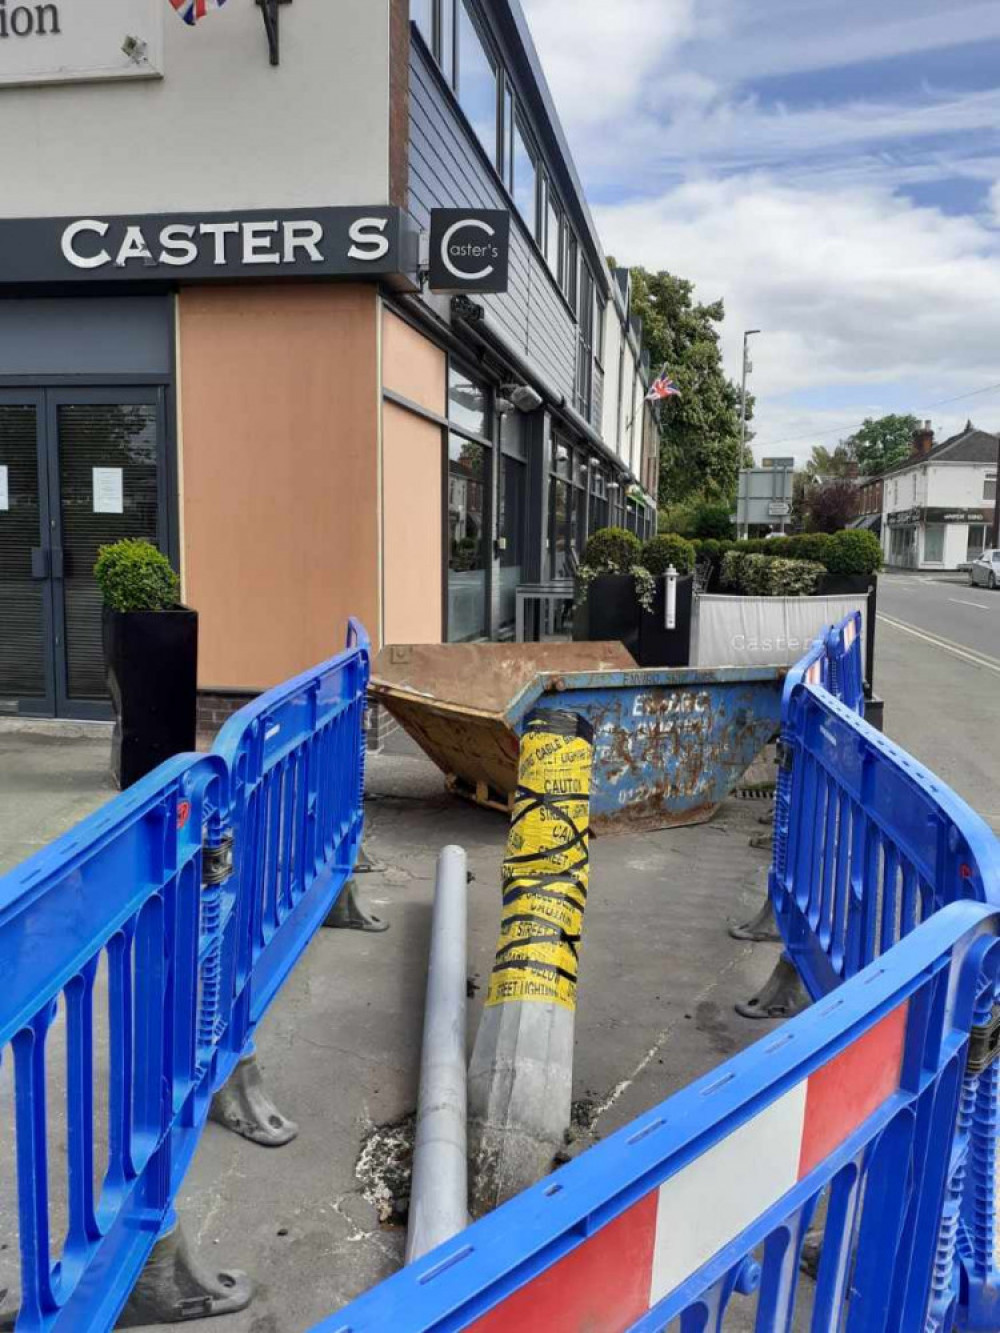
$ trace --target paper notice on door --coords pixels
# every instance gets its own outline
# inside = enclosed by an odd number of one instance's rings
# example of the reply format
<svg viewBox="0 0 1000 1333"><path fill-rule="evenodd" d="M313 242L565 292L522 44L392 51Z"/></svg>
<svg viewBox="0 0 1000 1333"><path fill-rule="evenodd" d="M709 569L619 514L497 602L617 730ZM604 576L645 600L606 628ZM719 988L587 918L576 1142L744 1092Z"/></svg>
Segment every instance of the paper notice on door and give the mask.
<svg viewBox="0 0 1000 1333"><path fill-rule="evenodd" d="M93 513L123 514L124 510L123 499L123 469L112 467L94 467L93 472Z"/></svg>
<svg viewBox="0 0 1000 1333"><path fill-rule="evenodd" d="M0 464L0 511L5 511L9 510L9 497L8 466Z"/></svg>

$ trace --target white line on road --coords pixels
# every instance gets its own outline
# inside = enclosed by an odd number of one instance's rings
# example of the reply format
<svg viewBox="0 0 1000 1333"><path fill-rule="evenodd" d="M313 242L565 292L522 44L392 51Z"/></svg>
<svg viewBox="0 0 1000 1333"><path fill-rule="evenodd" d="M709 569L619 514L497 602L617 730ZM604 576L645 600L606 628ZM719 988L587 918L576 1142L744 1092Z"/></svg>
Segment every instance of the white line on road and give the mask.
<svg viewBox="0 0 1000 1333"><path fill-rule="evenodd" d="M970 606L984 611L988 611L992 609L991 607L986 605L960 598L948 598L949 602L956 604L960 604Z"/></svg>
<svg viewBox="0 0 1000 1333"><path fill-rule="evenodd" d="M950 640L930 633L879 612L877 619L898 630L916 637L968 662L1000 674L1000 660L968 649Z"/></svg>

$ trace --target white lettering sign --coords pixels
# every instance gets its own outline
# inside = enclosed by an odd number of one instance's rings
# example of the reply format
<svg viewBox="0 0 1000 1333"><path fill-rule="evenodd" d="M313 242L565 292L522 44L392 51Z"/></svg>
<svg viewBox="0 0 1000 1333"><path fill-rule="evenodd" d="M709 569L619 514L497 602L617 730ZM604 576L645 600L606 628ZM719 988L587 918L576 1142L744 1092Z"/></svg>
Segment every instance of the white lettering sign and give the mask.
<svg viewBox="0 0 1000 1333"><path fill-rule="evenodd" d="M388 220L384 218L361 218L354 222L349 229L350 238L354 244L348 249L348 256L353 259L374 262L385 257L390 248L388 239L383 235L388 225Z"/></svg>
<svg viewBox="0 0 1000 1333"><path fill-rule="evenodd" d="M163 25L167 6L165 0L101 0L97 3L84 3L80 0L51 0L46 4L35 0L0 0L0 85L35 84L127 78L159 77L162 73Z"/></svg>
<svg viewBox="0 0 1000 1333"><path fill-rule="evenodd" d="M123 224L113 235L109 222L92 218L76 220L64 229L60 243L64 258L77 269L92 270L114 265L120 268L136 268L162 264L184 269L205 255L215 267L271 265L294 265L303 257L314 263L323 263L323 224L314 220L210 221L195 225L173 223L148 236L140 223ZM368 228L387 229L388 219L361 219L349 229L356 243L348 251L349 257L369 261L381 260L390 250L389 240L381 235L371 236Z"/></svg>
<svg viewBox="0 0 1000 1333"><path fill-rule="evenodd" d="M478 244L471 242L457 242L455 238L459 232L471 228L482 232L491 238L496 234L494 228L481 219L470 218L455 223L447 229L442 240L442 261L446 269L456 277L467 282L482 280L492 275L494 268L493 262L477 267L462 265L457 261L478 260L496 260L500 253L496 244Z"/></svg>
<svg viewBox="0 0 1000 1333"><path fill-rule="evenodd" d="M5 511L9 510L9 498L8 465L0 465L0 511Z"/></svg>
<svg viewBox="0 0 1000 1333"><path fill-rule="evenodd" d="M120 514L124 513L123 492L123 469L116 467L94 467L93 471L93 513L101 513Z"/></svg>

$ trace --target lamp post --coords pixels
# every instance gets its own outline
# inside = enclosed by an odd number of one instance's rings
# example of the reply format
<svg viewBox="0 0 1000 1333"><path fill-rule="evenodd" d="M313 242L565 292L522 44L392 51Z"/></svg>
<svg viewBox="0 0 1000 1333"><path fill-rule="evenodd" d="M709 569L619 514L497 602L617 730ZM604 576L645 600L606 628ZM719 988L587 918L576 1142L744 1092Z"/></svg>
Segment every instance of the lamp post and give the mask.
<svg viewBox="0 0 1000 1333"><path fill-rule="evenodd" d="M994 489L994 509L991 533L991 549L1000 549L1000 443L998 443L997 468L997 474Z"/></svg>
<svg viewBox="0 0 1000 1333"><path fill-rule="evenodd" d="M743 355L740 421L740 435L741 449L740 466L743 467L743 453L745 448L746 432L746 395L747 379L751 369L749 357L749 338L761 332L758 328L743 331Z"/></svg>

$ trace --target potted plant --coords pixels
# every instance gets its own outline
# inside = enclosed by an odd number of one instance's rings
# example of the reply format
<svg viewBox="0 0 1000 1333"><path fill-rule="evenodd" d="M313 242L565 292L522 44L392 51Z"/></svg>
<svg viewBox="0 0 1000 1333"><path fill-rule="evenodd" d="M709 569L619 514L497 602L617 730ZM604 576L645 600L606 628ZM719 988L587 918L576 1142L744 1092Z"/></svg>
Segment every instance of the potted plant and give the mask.
<svg viewBox="0 0 1000 1333"><path fill-rule="evenodd" d="M167 557L146 540L126 539L101 548L93 571L103 598L103 648L107 681L115 716L112 746L112 776L118 788L126 789L167 758L195 748L197 688L197 612L179 605L179 580Z"/></svg>
<svg viewBox="0 0 1000 1333"><path fill-rule="evenodd" d="M653 578L640 564L641 544L637 536L627 530L613 527L596 530L588 539L576 577L573 637L578 641L618 640L636 657L638 650L640 604L644 601L652 605Z"/></svg>

